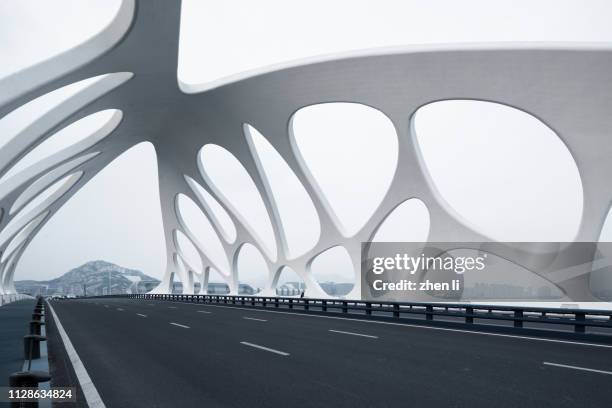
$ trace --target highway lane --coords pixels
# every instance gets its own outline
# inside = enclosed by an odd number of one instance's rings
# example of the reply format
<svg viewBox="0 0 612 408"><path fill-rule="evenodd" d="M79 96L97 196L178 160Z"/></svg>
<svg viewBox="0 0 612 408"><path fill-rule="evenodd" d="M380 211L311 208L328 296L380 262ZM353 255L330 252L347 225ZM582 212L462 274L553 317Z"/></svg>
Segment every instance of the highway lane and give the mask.
<svg viewBox="0 0 612 408"><path fill-rule="evenodd" d="M293 405L308 407L395 407L399 406L514 407L609 407L612 400L612 347L600 347L389 324L239 308L131 299L54 300L52 305L107 407L165 407L169 406L262 407Z"/></svg>

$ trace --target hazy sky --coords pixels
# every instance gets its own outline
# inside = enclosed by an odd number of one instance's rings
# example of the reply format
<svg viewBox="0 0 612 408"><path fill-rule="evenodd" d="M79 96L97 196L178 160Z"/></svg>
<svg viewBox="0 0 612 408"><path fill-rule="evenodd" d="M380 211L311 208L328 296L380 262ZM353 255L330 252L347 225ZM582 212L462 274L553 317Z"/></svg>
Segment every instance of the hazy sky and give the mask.
<svg viewBox="0 0 612 408"><path fill-rule="evenodd" d="M264 1L191 1L184 2L178 75L182 82L193 85L296 59L341 51L382 46L433 43L512 41L612 41L612 2L575 0L441 1ZM152 276L161 277L165 266L165 252L159 208L154 153L150 145L143 144L133 148L110 165L83 188L51 219L27 249L17 269L16 279L44 279L54 277L89 260L104 259L127 267L140 269ZM494 236L500 231L507 231L503 238L527 238L521 225L540 219L540 224L527 231L529 236L549 239L570 236L581 207L579 179L573 180L575 167L554 135L544 135L533 149L553 149L549 168L561 170L537 175L523 193L537 190L536 182L546 180L552 188L541 198L552 203L560 198L563 202L548 213L533 213L534 203L521 203L518 207L507 201L501 190L478 208L452 189L455 178L483 180L482 166L493 166L491 173L508 171L503 157L521 152L527 133L511 142L510 135L502 135L505 144L493 146L483 139L491 123L475 130L467 126L462 133L473 138L449 138L436 113L478 118L477 112L471 106L442 107L439 112L423 112L422 127L430 136L423 141L424 154L431 156L431 171L445 197L466 217ZM111 18L119 2L106 0L44 2L31 0L0 1L0 77L48 57L91 36ZM439 166L454 157L448 142L473 153L473 165L444 175ZM491 120L515 120L515 131L541 132L528 116L519 118L493 107ZM338 111L321 117L319 122L306 124L302 132L313 144L304 148L316 152L316 136L322 137L326 118L337 117ZM389 135L388 143L374 146L365 142L354 147L364 149L375 158L388 159L394 135ZM491 205L504 204L501 213L506 211L505 224L493 225ZM320 182L333 192L335 183L348 184L341 173ZM533 173L534 157L528 158L523 173L513 175L518 182ZM345 134L329 144L330 152L341 151L343 142L353 134ZM559 214L570 214L567 225L556 225L552 220ZM351 205L350 193L348 198L334 198L340 209ZM322 165L324 158L313 159L312 166ZM336 129L337 123L328 122L327 130ZM488 156L491 162L478 162L481 156ZM358 207L353 218L360 218ZM372 181L377 181L374 169Z"/></svg>

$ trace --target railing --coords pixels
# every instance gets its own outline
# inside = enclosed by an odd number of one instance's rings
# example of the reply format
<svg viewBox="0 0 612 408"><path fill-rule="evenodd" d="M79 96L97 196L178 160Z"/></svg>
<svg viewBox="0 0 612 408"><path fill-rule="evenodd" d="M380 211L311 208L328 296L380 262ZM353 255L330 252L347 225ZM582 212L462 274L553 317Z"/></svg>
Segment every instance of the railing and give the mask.
<svg viewBox="0 0 612 408"><path fill-rule="evenodd" d="M40 383L48 382L51 378L48 372L41 371L41 365L48 369L48 363L40 364L37 360L41 359L41 342L47 340L43 328L41 327L45 325L44 313L45 307L43 297L38 297L32 316L32 320L29 323L29 334L24 337L24 363L22 371L14 373L9 376L9 386L13 389L23 388L36 389ZM30 397L25 399L12 401L10 407L20 407L24 406L31 407L37 407L38 403L36 400L32 401ZM33 362L35 362L36 367L33 367Z"/></svg>
<svg viewBox="0 0 612 408"><path fill-rule="evenodd" d="M7 295L0 295L0 306L20 300L27 299L31 299L32 297L33 296L22 294L9 294Z"/></svg>
<svg viewBox="0 0 612 408"><path fill-rule="evenodd" d="M336 314L344 317L415 322L423 324L444 324L452 326L483 326L504 330L513 330L544 329L592 337L597 336L599 340L612 342L612 310L602 310L573 309L470 304L393 302L356 300L279 297L214 295L149 294L112 295L117 297L199 303L205 303L244 306L272 309L284 309L293 311L323 314Z"/></svg>

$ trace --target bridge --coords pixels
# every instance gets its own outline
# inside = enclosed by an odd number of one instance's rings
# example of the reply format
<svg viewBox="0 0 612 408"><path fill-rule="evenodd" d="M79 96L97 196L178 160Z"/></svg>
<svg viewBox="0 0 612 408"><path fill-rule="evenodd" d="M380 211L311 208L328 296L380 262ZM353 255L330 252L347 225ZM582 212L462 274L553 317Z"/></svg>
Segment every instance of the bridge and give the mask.
<svg viewBox="0 0 612 408"><path fill-rule="evenodd" d="M426 317L429 307L422 305L402 306L401 318L393 318L393 307L389 305L366 304L361 302L244 296L135 295L51 301L54 324L60 322L66 335L78 355L97 391L97 397L108 406L248 406L265 407L292 404L309 407L328 405L347 407L413 405L418 406L488 406L495 400L503 406L546 407L607 406L612 395L608 386L612 372L608 363L612 355L610 312L604 312L601 320L590 314L587 324L591 337L572 334L576 320L569 310L565 316L550 314L548 323L543 323L541 310L526 311L518 330L514 314L502 309L469 311L477 322L508 318L514 325L465 324L465 310L440 307L430 310L431 320L417 318ZM544 325L559 327L571 322L569 331L554 332L535 328Z"/></svg>
<svg viewBox="0 0 612 408"><path fill-rule="evenodd" d="M450 207L433 184L415 139L413 117L419 109L444 100L482 101L524 113L558 136L575 162L582 184L583 207L574 240L547 248L556 260L581 255L571 269L535 256L525 263L518 243L497 243L493 246L499 256L528 270L561 293L564 300L598 302L612 287L609 265L598 264L599 255L611 255L609 247L597 245L612 202L608 175L612 174L609 110L612 105L612 49L607 45L553 44L521 44L407 47L348 53L267 68L195 86L177 81L180 2L124 0L110 24L88 41L0 80L0 119L9 121L23 106L78 83L79 90L21 128L8 132L0 149L0 296L15 301L14 272L26 248L54 214L81 188L113 160L138 143L151 142L157 154L160 201L167 260L161 283L147 295L18 301L2 307L36 307L44 321L42 332L48 343L39 360L48 361L53 385L77 388L77 404L84 406L305 406L491 406L609 406L612 316L608 310L461 303L415 302L370 298L361 244L371 242L394 210L417 198L426 208L430 221L426 241L457 243L455 249L465 249L467 243L488 243L493 240ZM337 102L381 118L397 137L398 160L381 201L362 224L350 231L343 223L295 145L293 124L302 109ZM314 215L301 221L320 226L310 246L296 253L289 224L276 187L254 147L259 138L267 142L293 175ZM200 158L209 148L234 158L251 181L270 230L259 231L213 181ZM328 294L312 273L312 264L323 254L336 247L344 248L356 277L352 290L342 300ZM19 168L20 162L58 132L106 111L106 123L85 138L27 167ZM241 296L238 261L246 245L260 253L267 269L264 288L253 296ZM211 225L218 251L202 240L182 210L182 202L196 207ZM305 298L277 296L279 278L285 269L294 270L306 287ZM208 288L214 270L228 287L228 296L210 295ZM192 264L181 242L186 240L197 252L202 267ZM171 294L175 280L181 282L182 294ZM31 366L33 354L27 350L23 359Z"/></svg>

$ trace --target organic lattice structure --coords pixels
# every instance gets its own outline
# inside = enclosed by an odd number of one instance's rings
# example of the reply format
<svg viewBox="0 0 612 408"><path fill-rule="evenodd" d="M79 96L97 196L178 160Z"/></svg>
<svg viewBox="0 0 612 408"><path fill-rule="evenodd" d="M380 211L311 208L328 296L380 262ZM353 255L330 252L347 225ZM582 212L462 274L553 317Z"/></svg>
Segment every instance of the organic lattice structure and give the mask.
<svg viewBox="0 0 612 408"><path fill-rule="evenodd" d="M348 250L355 271L360 269L360 242L370 240L390 212L406 200L417 197L426 205L430 215L429 241L486 241L483 235L461 222L439 196L428 177L411 133L410 118L417 109L431 102L458 98L497 102L529 112L553 129L567 146L578 166L584 189L584 210L576 241L597 241L612 199L609 182L612 171L612 123L609 110L612 105L612 50L604 47L547 45L507 45L409 48L360 53L279 68L200 91L183 92L177 84L180 3L175 1L145 1L125 0L111 24L89 41L0 81L0 118L44 94L79 81L89 80L73 97L63 101L11 138L0 150L0 176L40 143L64 127L99 111L117 109L104 126L87 138L0 182L1 231L0 236L1 270L0 293L14 293L13 278L15 266L30 240L71 196L116 157L139 142L150 141L157 152L161 206L167 251L167 265L163 281L153 292L168 293L174 272L182 281L185 293L193 293L194 281L201 278L205 292L209 268L220 270L232 293L238 293L238 279L235 263L242 244L251 243L264 254L268 253L252 229L202 173L196 157L202 146L209 144L219 145L237 157L253 180L271 220L277 248L276 257L265 256L270 273L264 293L272 295L281 269L286 265L296 271L305 282L309 296L326 296L308 269L313 257L339 244ZM399 162L388 191L365 225L349 238L342 233L329 206L291 143L291 118L300 108L328 102L351 102L378 109L391 121L398 138ZM311 198L320 223L320 237L309 251L290 259L278 209L263 172L244 133L250 126L260 132L284 159ZM231 269L225 272L209 259L204 243L197 241L177 210L177 195L185 195L199 206L218 233ZM195 182L200 185L227 211L237 231L234 241L225 238L214 213L193 187ZM199 251L205 270L200 271L188 264L177 243L177 230L189 237ZM569 294L588 274L555 280L557 285ZM33 207L26 204L46 190L46 198ZM362 283L358 278L351 296L359 296Z"/></svg>

